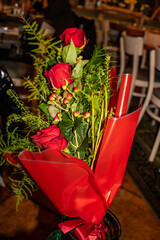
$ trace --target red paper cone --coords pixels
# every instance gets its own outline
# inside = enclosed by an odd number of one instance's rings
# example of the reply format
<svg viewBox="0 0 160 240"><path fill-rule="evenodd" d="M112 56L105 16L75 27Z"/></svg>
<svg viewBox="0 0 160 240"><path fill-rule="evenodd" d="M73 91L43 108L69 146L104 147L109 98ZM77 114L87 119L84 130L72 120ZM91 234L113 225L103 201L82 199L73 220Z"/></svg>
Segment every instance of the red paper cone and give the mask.
<svg viewBox="0 0 160 240"><path fill-rule="evenodd" d="M2 155L4 156L3 157L11 163L11 164L16 165L20 162L19 161L18 157L13 156L15 157L13 157L10 153L6 153Z"/></svg>
<svg viewBox="0 0 160 240"><path fill-rule="evenodd" d="M106 206L109 207L113 200L119 188L122 183L127 163L135 132L139 116L140 109L133 113L125 116L127 109L130 90L132 75L127 74L122 76L121 84L118 99L116 111L116 118L109 118L105 129L100 151L96 165L95 171L94 172L103 195L106 200Z"/></svg>
<svg viewBox="0 0 160 240"><path fill-rule="evenodd" d="M4 155L3 153L3 157L7 160L13 165L16 165L19 169L23 170L22 165L17 155L14 155L9 153L5 153Z"/></svg>
<svg viewBox="0 0 160 240"><path fill-rule="evenodd" d="M105 129L100 151L96 165L94 173L97 178L97 181L106 200L107 208L111 204L122 182L131 148L136 128L140 112L140 109L131 114L125 116L127 109L131 83L132 75L126 74L122 76L120 89L118 99L116 111L116 118L109 118Z"/></svg>
<svg viewBox="0 0 160 240"><path fill-rule="evenodd" d="M125 115L127 111L128 103L130 92L131 83L132 79L132 75L128 74L124 74L126 75L122 75L121 83L119 92L118 96L118 100L116 109L116 113L115 116L118 117Z"/></svg>
<svg viewBox="0 0 160 240"><path fill-rule="evenodd" d="M79 217L88 222L97 223L101 222L106 212L105 204L105 200L101 194L96 184L94 176L88 165L84 162L68 155L64 154L57 150L48 149L39 153L33 153L29 151L25 151L20 154L19 158L22 163L40 187L60 212L62 214L71 217Z"/></svg>
<svg viewBox="0 0 160 240"><path fill-rule="evenodd" d="M140 109L131 114L124 116L126 112L127 108L131 78L126 75L123 78L118 99L118 107L116 112L118 117L108 119L106 127L104 130L103 138L99 154L94 173L91 170L87 164L81 160L62 153L58 150L48 149L39 153L32 153L28 151L22 152L19 156L20 160L36 182L60 212L60 213L69 217L79 217L87 222L100 223L105 215L107 209L112 202L122 182L135 132L140 111Z"/></svg>

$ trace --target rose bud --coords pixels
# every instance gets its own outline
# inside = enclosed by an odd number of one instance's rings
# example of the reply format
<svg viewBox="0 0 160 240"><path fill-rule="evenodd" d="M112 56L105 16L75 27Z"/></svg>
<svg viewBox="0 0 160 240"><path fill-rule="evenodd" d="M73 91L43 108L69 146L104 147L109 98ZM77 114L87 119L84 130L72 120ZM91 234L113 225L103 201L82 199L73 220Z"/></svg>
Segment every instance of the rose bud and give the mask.
<svg viewBox="0 0 160 240"><path fill-rule="evenodd" d="M53 93L49 96L49 100L52 101L56 99L57 95L54 93Z"/></svg>
<svg viewBox="0 0 160 240"><path fill-rule="evenodd" d="M49 70L45 71L45 73L44 74L47 79L47 80L49 83L49 87L52 89L59 89L63 86L65 86L72 83L73 82L72 75L71 77L72 72L71 67L69 63L58 63L50 68Z"/></svg>
<svg viewBox="0 0 160 240"><path fill-rule="evenodd" d="M64 99L64 104L68 104L69 103L69 99L67 98Z"/></svg>
<svg viewBox="0 0 160 240"><path fill-rule="evenodd" d="M73 98L73 96L70 92L69 94L68 92L67 97L69 100Z"/></svg>
<svg viewBox="0 0 160 240"><path fill-rule="evenodd" d="M59 122L59 118L60 117L56 116L54 117L54 121Z"/></svg>
<svg viewBox="0 0 160 240"><path fill-rule="evenodd" d="M71 38L73 42L75 47L80 48L84 49L83 48L85 47L89 40L87 40L84 32L83 29L75 28L67 28L60 36L59 35L60 39L64 41L64 44L65 46L70 44L71 40Z"/></svg>
<svg viewBox="0 0 160 240"><path fill-rule="evenodd" d="M79 88L77 87L75 87L74 90L74 92L79 92Z"/></svg>
<svg viewBox="0 0 160 240"><path fill-rule="evenodd" d="M80 113L77 111L76 111L72 114L76 117L79 116Z"/></svg>
<svg viewBox="0 0 160 240"><path fill-rule="evenodd" d="M87 112L83 115L85 119L86 118L89 118L90 117L90 113L88 112Z"/></svg>

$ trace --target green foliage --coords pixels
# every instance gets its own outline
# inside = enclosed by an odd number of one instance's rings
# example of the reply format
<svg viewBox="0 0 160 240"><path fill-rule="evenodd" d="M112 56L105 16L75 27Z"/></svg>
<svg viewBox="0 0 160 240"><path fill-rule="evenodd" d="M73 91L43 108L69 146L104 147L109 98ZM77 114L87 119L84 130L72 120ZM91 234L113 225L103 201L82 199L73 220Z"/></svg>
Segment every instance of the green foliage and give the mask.
<svg viewBox="0 0 160 240"><path fill-rule="evenodd" d="M4 150L5 146L6 148L6 143L5 143L3 135L0 135L0 166L2 166L5 162L5 160L3 156Z"/></svg>
<svg viewBox="0 0 160 240"><path fill-rule="evenodd" d="M4 137L6 136L1 136L0 139L0 153L1 157L4 153L13 153L18 155L21 150L27 149L31 151L37 151L38 149L38 147L30 140L29 136L23 136L19 133L17 132L17 128L10 132L7 127L6 131L7 129L6 139L8 140L4 140Z"/></svg>
<svg viewBox="0 0 160 240"><path fill-rule="evenodd" d="M85 155L85 151L87 146L87 143L83 141L85 138L87 142L88 140L86 139L87 129L88 131L88 126L87 122L83 121L82 118L76 119L78 118L72 118L72 119L65 113L63 113L62 116L62 121L59 123L58 127L59 126L61 132L66 139L68 142L69 140L70 145L67 150L68 151L74 156L79 158L83 159Z"/></svg>
<svg viewBox="0 0 160 240"><path fill-rule="evenodd" d="M110 89L109 75L110 65L110 56L105 54L104 49L99 48L101 47L96 47L94 51L91 59L85 67L83 73L82 83L83 85L84 91L89 95L91 95L92 92L97 92L98 89L98 92L103 84L107 87L108 92Z"/></svg>
<svg viewBox="0 0 160 240"><path fill-rule="evenodd" d="M108 107L110 96L110 79L109 75L110 67L110 56L105 53L104 49L97 47L94 51L91 60L84 66L83 71L82 80L81 80L83 88L82 95L81 99L82 99L81 103L83 106L83 110L88 111L92 110L94 125L90 126L90 130L88 135L89 141L88 139L88 143L95 142L91 144L96 144L98 135L102 136L101 135L103 129L106 116L106 114L101 115L102 111L106 112L107 107ZM93 156L93 152L88 151L90 147L91 149L91 145L89 143L87 152L88 152L88 160L92 158L89 156ZM107 103L103 104L103 110L102 108L102 104L105 98L107 98ZM90 131L94 132L94 139L93 137ZM92 93L93 95L93 100L91 97ZM100 124L101 121L101 127L99 130ZM93 112L94 109L94 114Z"/></svg>
<svg viewBox="0 0 160 240"><path fill-rule="evenodd" d="M29 195L32 196L32 193L38 189L38 186L36 184L24 170L20 169L18 165L16 166L14 166L14 171L13 169L12 175L15 175L19 177L19 179L11 178L10 176L9 180L10 179L12 183L11 187L14 193L17 198L16 207L17 211L18 209L19 204L23 201L24 198L28 199Z"/></svg>
<svg viewBox="0 0 160 240"><path fill-rule="evenodd" d="M7 120L7 133L6 140L0 136L0 155L1 156L0 165L4 162L3 154L8 153L18 155L20 151L27 149L33 152L41 150L32 142L30 136L37 133L38 131L57 123L60 131L68 142L68 145L64 151L71 155L84 160L91 166L93 160L96 156L98 149L107 115L107 111L110 95L110 80L109 76L110 66L110 56L105 54L105 50L99 47L95 48L92 58L89 60L85 60L80 56L81 50L76 48L72 41L68 46L58 45L61 41L54 42L54 39L46 39L43 30L39 30L37 22L30 23L25 21L26 25L24 27L31 45L35 46L31 55L33 57L34 73L33 80L30 76L25 79L24 87L28 89L30 93L28 97L29 101L35 100L38 101L38 108L33 112L21 101L16 93L11 89L7 91L8 95L14 100L17 106L21 110L21 114L11 114ZM71 65L73 82L72 84L66 84L65 88L57 89L56 88L51 90L44 74L45 71L59 62L69 63ZM35 183L25 171L16 165L13 172L14 178L11 178L13 190L17 196L17 207L23 199L28 197L35 189ZM24 128L22 132L15 128L11 133L8 128L14 123L20 123L24 124ZM58 122L53 118L59 114ZM68 94L72 96L65 102ZM74 87L80 88L75 92ZM89 116L84 116L86 112ZM20 179L14 177L18 175ZM53 93L50 99L51 92ZM75 112L79 113L76 116Z"/></svg>
<svg viewBox="0 0 160 240"><path fill-rule="evenodd" d="M80 81L83 75L83 67L87 64L88 60L80 60L76 65L72 72L72 77L75 79L77 79L77 83L79 79Z"/></svg>
<svg viewBox="0 0 160 240"><path fill-rule="evenodd" d="M34 21L31 25L29 22L25 21L26 25L24 26L25 32L29 35L28 39L30 44L35 46L36 47L32 50L33 54L30 55L33 57L34 63L34 68L35 70L34 79L30 79L30 77L26 78L25 84L24 84L26 88L30 91L30 95L27 100L37 100L41 102L46 102L48 95L52 93L51 92L46 81L46 79L44 76L44 70L45 70L50 66L50 62L54 59L57 63L59 58L61 54L61 48L56 47L60 42L61 41L54 42L54 39L45 39L45 33L43 33L44 29L38 30L38 24Z"/></svg>
<svg viewBox="0 0 160 240"><path fill-rule="evenodd" d="M36 115L28 109L30 108L24 106L24 104L19 98L17 94L14 90L10 89L7 92L10 97L14 99L13 100L17 105L17 107L21 109L21 115L15 114L16 113L9 115L7 122L8 127L11 123L16 122L24 122L27 129L27 131L32 132L36 131L40 129L42 129L49 126L50 124L50 123L46 121L46 117L39 111L37 109L37 115Z"/></svg>
<svg viewBox="0 0 160 240"><path fill-rule="evenodd" d="M75 64L77 57L76 49L73 43L73 41L70 42L72 43L68 45L63 48L62 54L63 62L65 63L69 63L71 66Z"/></svg>

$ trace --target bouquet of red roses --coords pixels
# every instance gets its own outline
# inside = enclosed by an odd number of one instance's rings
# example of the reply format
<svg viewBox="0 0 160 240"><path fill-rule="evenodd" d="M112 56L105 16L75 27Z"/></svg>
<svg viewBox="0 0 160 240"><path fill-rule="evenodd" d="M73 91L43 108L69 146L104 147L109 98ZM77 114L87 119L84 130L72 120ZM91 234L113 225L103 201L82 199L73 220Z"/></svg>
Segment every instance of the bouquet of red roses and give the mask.
<svg viewBox="0 0 160 240"><path fill-rule="evenodd" d="M19 171L23 172L26 178L27 171L61 213L70 218L59 225L63 232L65 233L75 229L74 234L79 239L106 239L107 228L103 221L103 219L119 188L122 182L134 135L139 115L139 110L127 115L126 114L132 76L128 75L122 76L120 89L117 92L117 85L116 66L111 67L110 55L106 55L104 48L96 47L90 60L83 59L82 55L88 42L82 29L72 28L66 29L60 36L61 40L55 43L52 39L44 40L42 32L35 33L37 29L36 23L30 24L28 23L25 27L26 31L31 35L30 40L38 40L38 48L34 51L39 54L33 55L35 70L36 73L34 79L27 78L25 85L30 89L31 93L29 99L38 101L38 105L36 114L27 109L12 90L7 93L16 100L17 106L21 108L21 115L12 114L8 119L8 125L14 121L23 121L25 124L25 134L19 134L16 130L11 133L8 130L9 140L9 146L3 147L3 156L18 167ZM25 183L32 186L32 182L28 181ZM14 188L17 193L17 189L14 181Z"/></svg>

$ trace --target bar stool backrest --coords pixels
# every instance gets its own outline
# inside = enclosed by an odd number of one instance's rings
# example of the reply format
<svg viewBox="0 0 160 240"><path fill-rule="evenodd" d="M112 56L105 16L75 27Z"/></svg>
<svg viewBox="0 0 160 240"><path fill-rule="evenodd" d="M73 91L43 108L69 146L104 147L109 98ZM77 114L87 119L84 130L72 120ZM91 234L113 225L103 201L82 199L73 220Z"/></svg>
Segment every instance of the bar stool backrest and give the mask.
<svg viewBox="0 0 160 240"><path fill-rule="evenodd" d="M155 66L158 71L160 71L160 47L155 46L157 47L155 47L156 53L156 57Z"/></svg>

